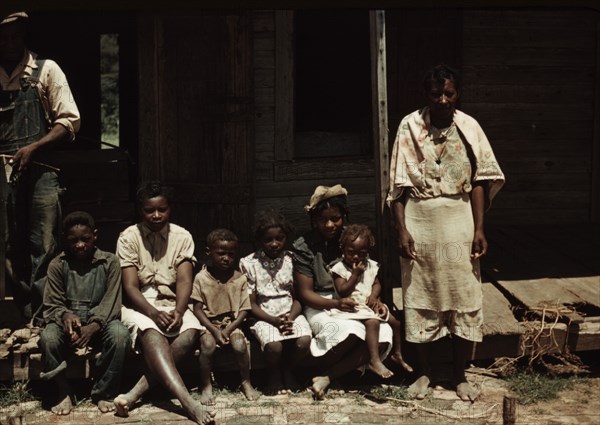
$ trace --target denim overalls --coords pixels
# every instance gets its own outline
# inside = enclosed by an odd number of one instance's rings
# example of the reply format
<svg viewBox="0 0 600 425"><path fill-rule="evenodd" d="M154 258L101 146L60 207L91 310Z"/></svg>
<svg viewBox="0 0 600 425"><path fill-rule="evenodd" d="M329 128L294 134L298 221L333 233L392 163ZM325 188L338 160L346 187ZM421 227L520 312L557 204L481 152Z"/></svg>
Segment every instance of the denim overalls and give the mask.
<svg viewBox="0 0 600 425"><path fill-rule="evenodd" d="M15 168L8 179L4 168L0 174L0 224L5 241L6 275L13 283L15 301L26 317L30 317L41 304L43 282L49 261L58 253L58 236L60 216L59 193L59 184L56 172L43 166L30 163L27 169L18 175ZM13 91L0 90L0 154L13 155L21 148L35 142L48 133L50 127L48 115L42 103L38 89L39 77L45 61L37 60L31 76L21 79L21 89ZM43 157L35 157L36 161L43 161Z"/></svg>

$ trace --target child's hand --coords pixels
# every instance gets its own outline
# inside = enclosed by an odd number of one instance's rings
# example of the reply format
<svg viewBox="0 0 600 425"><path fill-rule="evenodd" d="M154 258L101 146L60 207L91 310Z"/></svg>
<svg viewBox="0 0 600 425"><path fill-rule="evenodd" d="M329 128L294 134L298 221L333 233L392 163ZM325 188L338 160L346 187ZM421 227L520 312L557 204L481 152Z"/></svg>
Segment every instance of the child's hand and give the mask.
<svg viewBox="0 0 600 425"><path fill-rule="evenodd" d="M363 274L367 267L367 262L365 261L359 261L361 262L353 263L352 268L352 274L359 276Z"/></svg>
<svg viewBox="0 0 600 425"><path fill-rule="evenodd" d="M289 335L294 333L294 327L293 329L294 321L289 319L289 313L287 313L280 316L279 315L279 319L281 319L280 323L278 327L279 331L284 335Z"/></svg>
<svg viewBox="0 0 600 425"><path fill-rule="evenodd" d="M229 334L226 330L216 332L215 339L217 343L219 346L223 346L228 345L230 340L229 338Z"/></svg>
<svg viewBox="0 0 600 425"><path fill-rule="evenodd" d="M373 310L374 311L376 311L376 308L377 306L380 302L379 298L370 294L366 301L367 306Z"/></svg>

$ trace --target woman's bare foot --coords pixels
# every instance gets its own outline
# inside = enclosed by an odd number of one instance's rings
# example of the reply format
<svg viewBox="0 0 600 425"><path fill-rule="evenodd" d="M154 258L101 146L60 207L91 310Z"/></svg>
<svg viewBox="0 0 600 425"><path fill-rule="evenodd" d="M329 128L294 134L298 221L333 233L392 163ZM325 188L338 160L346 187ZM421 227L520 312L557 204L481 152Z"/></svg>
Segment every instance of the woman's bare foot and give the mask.
<svg viewBox="0 0 600 425"><path fill-rule="evenodd" d="M414 371L412 367L407 363L403 360L401 353L393 353L390 357L391 361L400 366L405 370L410 373Z"/></svg>
<svg viewBox="0 0 600 425"><path fill-rule="evenodd" d="M207 384L204 388L200 389L200 403L206 406L214 406L216 403L216 401L212 391L212 385L211 383Z"/></svg>
<svg viewBox="0 0 600 425"><path fill-rule="evenodd" d="M464 401L469 401L474 402L480 394L480 391L473 387L467 382L463 382L457 385L456 392L459 398Z"/></svg>
<svg viewBox="0 0 600 425"><path fill-rule="evenodd" d="M51 411L55 414L60 416L69 415L73 409L73 406L70 395L66 395L60 402L51 408Z"/></svg>
<svg viewBox="0 0 600 425"><path fill-rule="evenodd" d="M200 403L194 403L196 404L189 409L186 410L190 419L200 425L205 425L214 424L216 412L208 408Z"/></svg>
<svg viewBox="0 0 600 425"><path fill-rule="evenodd" d="M419 400L424 399L428 391L428 389L430 382L430 380L425 374L417 379L414 383L409 386L408 390L408 394L413 397Z"/></svg>
<svg viewBox="0 0 600 425"><path fill-rule="evenodd" d="M115 402L111 402L106 400L99 400L97 404L98 410L102 413L106 413L111 412L116 410Z"/></svg>
<svg viewBox="0 0 600 425"><path fill-rule="evenodd" d="M317 376L312 379L313 384L310 388L313 393L314 398L317 400L324 400L325 392L329 386L331 382L329 376Z"/></svg>
<svg viewBox="0 0 600 425"><path fill-rule="evenodd" d="M113 401L116 411L116 415L122 417L128 417L130 409L137 400L138 399L134 397L129 393L121 394L116 397Z"/></svg>
<svg viewBox="0 0 600 425"><path fill-rule="evenodd" d="M241 384L241 388L242 392L249 401L253 401L257 400L260 396L260 393L254 388L250 382L251 381L243 381Z"/></svg>
<svg viewBox="0 0 600 425"><path fill-rule="evenodd" d="M377 360L373 360L368 364L368 368L373 372L382 378L389 379L392 375L393 377L393 372L386 368L383 364L378 358Z"/></svg>

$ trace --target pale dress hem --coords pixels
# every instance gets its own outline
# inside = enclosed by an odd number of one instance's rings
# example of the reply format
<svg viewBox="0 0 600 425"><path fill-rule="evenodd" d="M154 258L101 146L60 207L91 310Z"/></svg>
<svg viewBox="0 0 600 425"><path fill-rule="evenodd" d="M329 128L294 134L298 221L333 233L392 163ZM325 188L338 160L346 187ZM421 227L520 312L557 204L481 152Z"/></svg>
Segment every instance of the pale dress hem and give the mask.
<svg viewBox="0 0 600 425"><path fill-rule="evenodd" d="M365 342L366 336L366 330L364 324L359 320L343 319L337 318L331 315L328 310L320 310L309 307L305 307L304 314L311 328L313 335L310 347L312 357L320 357L326 354L334 347L343 341L347 339L350 335L354 335ZM379 342L387 345L381 356L381 360L385 359L391 350L393 334L391 326L385 322L380 325Z"/></svg>
<svg viewBox="0 0 600 425"><path fill-rule="evenodd" d="M250 327L251 332L259 342L263 351L266 345L270 343L299 338L305 336L312 336L311 328L306 319L303 315L299 315L294 321L294 334L282 335L278 328L264 321L259 321Z"/></svg>

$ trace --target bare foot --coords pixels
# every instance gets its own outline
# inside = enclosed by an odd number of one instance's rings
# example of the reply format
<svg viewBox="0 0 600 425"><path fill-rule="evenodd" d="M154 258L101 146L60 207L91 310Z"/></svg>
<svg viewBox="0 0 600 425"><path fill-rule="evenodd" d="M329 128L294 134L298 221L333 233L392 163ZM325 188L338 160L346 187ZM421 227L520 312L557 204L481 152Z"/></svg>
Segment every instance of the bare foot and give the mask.
<svg viewBox="0 0 600 425"><path fill-rule="evenodd" d="M409 395L419 400L424 399L427 393L430 382L429 378L425 374L417 379L414 383L409 386L408 391Z"/></svg>
<svg viewBox="0 0 600 425"><path fill-rule="evenodd" d="M401 353L393 353L390 357L391 361L400 366L405 370L410 373L414 371L412 367L407 363L403 360Z"/></svg>
<svg viewBox="0 0 600 425"><path fill-rule="evenodd" d="M480 391L474 388L467 382L463 382L457 385L456 392L459 398L464 401L469 401L474 402L480 394Z"/></svg>
<svg viewBox="0 0 600 425"><path fill-rule="evenodd" d="M313 383L310 389L313 393L314 398L317 400L324 400L325 392L329 386L331 382L329 376L317 376L312 379Z"/></svg>
<svg viewBox="0 0 600 425"><path fill-rule="evenodd" d="M389 379L392 375L393 377L393 372L386 368L383 364L378 358L377 360L373 360L368 364L368 368L373 372L382 378Z"/></svg>
<svg viewBox="0 0 600 425"><path fill-rule="evenodd" d="M106 413L111 412L116 410L115 402L111 402L106 400L99 400L97 404L97 406L101 413Z"/></svg>
<svg viewBox="0 0 600 425"><path fill-rule="evenodd" d="M54 414L62 416L65 415L69 415L73 409L73 405L71 399L71 398L68 394L65 398L56 405L51 408L51 410Z"/></svg>
<svg viewBox="0 0 600 425"><path fill-rule="evenodd" d="M241 384L241 388L243 393L245 396L249 401L253 401L257 400L260 396L260 393L251 385L250 381L243 381Z"/></svg>
<svg viewBox="0 0 600 425"><path fill-rule="evenodd" d="M133 405L137 400L137 399L131 396L129 392L126 394L121 394L116 397L113 402L116 410L116 415L122 417L129 417L129 411Z"/></svg>
<svg viewBox="0 0 600 425"><path fill-rule="evenodd" d="M212 391L212 385L209 383L206 387L202 388L200 392L200 403L206 406L214 406L216 403L216 401Z"/></svg>
<svg viewBox="0 0 600 425"><path fill-rule="evenodd" d="M214 424L215 420L216 412L212 410L210 410L205 406L200 403L196 403L196 405L192 409L187 412L191 420L198 424L203 425Z"/></svg>

